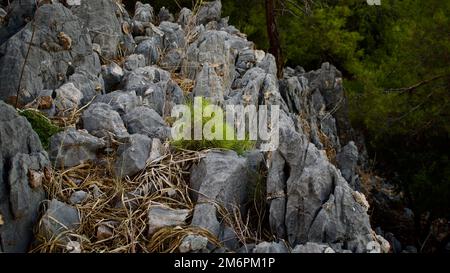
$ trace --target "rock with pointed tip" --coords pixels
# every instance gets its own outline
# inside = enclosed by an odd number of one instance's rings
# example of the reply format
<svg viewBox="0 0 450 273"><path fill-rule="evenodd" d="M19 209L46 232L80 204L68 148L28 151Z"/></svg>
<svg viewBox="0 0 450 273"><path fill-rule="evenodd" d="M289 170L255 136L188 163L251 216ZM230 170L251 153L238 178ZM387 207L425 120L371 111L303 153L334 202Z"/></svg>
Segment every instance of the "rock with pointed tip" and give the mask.
<svg viewBox="0 0 450 273"><path fill-rule="evenodd" d="M117 159L115 165L115 172L116 176L121 177L132 176L145 168L148 159L150 155L151 147L151 139L144 135L138 134L134 134L129 137L127 141L119 146L117 153L118 154Z"/></svg>

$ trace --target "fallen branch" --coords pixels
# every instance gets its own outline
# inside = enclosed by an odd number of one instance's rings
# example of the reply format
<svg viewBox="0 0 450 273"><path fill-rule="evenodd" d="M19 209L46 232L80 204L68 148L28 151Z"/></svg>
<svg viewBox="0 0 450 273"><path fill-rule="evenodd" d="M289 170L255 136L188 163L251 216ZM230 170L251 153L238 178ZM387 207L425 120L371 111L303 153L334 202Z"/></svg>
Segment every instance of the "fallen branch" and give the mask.
<svg viewBox="0 0 450 273"><path fill-rule="evenodd" d="M15 107L18 108L19 99L21 88L21 84L23 77L24 72L28 58L30 53L36 30L35 19L35 18L38 11L37 9L36 12L33 16L32 21L31 19L32 29L32 33L28 48L25 56L20 75L19 82L17 90L16 95ZM36 8L38 7L37 2L36 0L35 2Z"/></svg>

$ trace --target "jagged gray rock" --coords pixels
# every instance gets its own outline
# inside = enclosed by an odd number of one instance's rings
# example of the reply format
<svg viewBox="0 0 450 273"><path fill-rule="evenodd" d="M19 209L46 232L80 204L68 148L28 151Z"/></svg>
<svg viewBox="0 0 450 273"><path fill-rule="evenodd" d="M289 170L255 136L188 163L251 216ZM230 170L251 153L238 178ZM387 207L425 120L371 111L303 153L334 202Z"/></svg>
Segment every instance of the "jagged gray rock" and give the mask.
<svg viewBox="0 0 450 273"><path fill-rule="evenodd" d="M193 95L197 97L204 97L209 99L212 103L218 102L222 102L224 98L224 91L223 87L222 80L216 73L215 68L210 66L209 64L205 64L200 72L197 76L194 87L193 91Z"/></svg>
<svg viewBox="0 0 450 273"><path fill-rule="evenodd" d="M296 131L294 123L287 115L282 112L280 123L280 147L272 156L267 185L268 195L271 199L270 210L270 220L272 228L280 238L287 238L292 245L309 242L341 242L346 244L348 250L359 252L364 252L368 242L373 241L370 224L365 205L360 203L353 191L338 171L328 160L325 154L317 149L303 134Z"/></svg>
<svg viewBox="0 0 450 273"><path fill-rule="evenodd" d="M141 54L134 54L127 56L125 59L124 66L123 64L124 69L128 71L132 71L138 68L145 67L146 63L145 56Z"/></svg>
<svg viewBox="0 0 450 273"><path fill-rule="evenodd" d="M177 21L178 24L182 26L183 30L184 29L192 22L193 22L193 14L191 10L187 8L183 8L180 12Z"/></svg>
<svg viewBox="0 0 450 273"><path fill-rule="evenodd" d="M188 47L185 60L183 61L182 68L182 74L191 79L195 80L199 72L202 71L202 67L206 64L214 68L216 74L220 75L222 88L221 88L226 96L227 95L235 77L235 61L238 50L244 48L252 46L249 42L245 43L244 41L241 42L239 37L235 37L223 31L205 31L200 33L199 38Z"/></svg>
<svg viewBox="0 0 450 273"><path fill-rule="evenodd" d="M116 87L120 84L122 79L124 75L124 71L123 70L119 65L114 62L112 62L107 65L103 65L102 68L101 74L104 81L105 87L106 92L110 92L115 90Z"/></svg>
<svg viewBox="0 0 450 273"><path fill-rule="evenodd" d="M318 90L323 97L325 102L327 112L334 112L333 116L336 120L337 134L341 143L347 143L353 139L354 139L354 133L350 123L350 120L348 116L348 106L344 94L343 81L341 72L332 65L328 63L322 63L321 69L303 74L309 81L311 90Z"/></svg>
<svg viewBox="0 0 450 273"><path fill-rule="evenodd" d="M246 71L255 66L257 62L256 57L255 51L249 48L247 49L243 49L240 53L239 51L238 57L236 63L236 70L240 73L238 74L243 75Z"/></svg>
<svg viewBox="0 0 450 273"><path fill-rule="evenodd" d="M59 88L55 90L55 96L54 102L57 112L65 115L72 114L71 112L79 107L83 98L83 93L72 83L68 83L63 85Z"/></svg>
<svg viewBox="0 0 450 273"><path fill-rule="evenodd" d="M88 193L84 191L80 190L75 192L70 196L69 200L70 204L74 205L83 203L88 197Z"/></svg>
<svg viewBox="0 0 450 273"><path fill-rule="evenodd" d="M267 73L272 75L276 77L277 75L277 70L276 61L275 57L271 54L266 54L263 59L259 62L257 63L257 67L261 68L262 69Z"/></svg>
<svg viewBox="0 0 450 273"><path fill-rule="evenodd" d="M83 94L82 104L84 105L89 103L96 95L104 94L104 82L100 74L101 70L99 62L98 65L99 69L97 74L91 74L87 72L83 71L76 72L70 76L68 81L74 84L76 88L78 88ZM94 56L97 66L98 57L96 53Z"/></svg>
<svg viewBox="0 0 450 273"><path fill-rule="evenodd" d="M39 228L41 234L48 240L54 239L63 233L69 231L73 231L79 226L80 222L79 214L77 209L58 200L54 199L49 202L48 207L45 213L42 217L40 221ZM58 241L67 242L69 239L64 235L60 237Z"/></svg>
<svg viewBox="0 0 450 273"><path fill-rule="evenodd" d="M254 249L253 248L253 253L287 253L290 251L289 250L285 243L280 241L281 242L275 243L277 242L262 242L256 245Z"/></svg>
<svg viewBox="0 0 450 273"><path fill-rule="evenodd" d="M140 106L132 110L122 117L129 132L132 134L141 134L149 136L151 138L158 138L164 140L170 137L170 130L167 126L164 121L158 113L154 110L146 106Z"/></svg>
<svg viewBox="0 0 450 273"><path fill-rule="evenodd" d="M298 245L290 252L295 253L335 253L335 252L331 247L327 245L309 242L305 243L307 244L302 245Z"/></svg>
<svg viewBox="0 0 450 273"><path fill-rule="evenodd" d="M162 82L162 83L166 82L170 80L170 74L166 71L154 66L146 66L148 67L139 68L126 75L123 81L124 90L129 91L136 91L137 95L144 96L152 91L151 88L155 86L158 83Z"/></svg>
<svg viewBox="0 0 450 273"><path fill-rule="evenodd" d="M153 65L157 63L160 58L160 52L162 52L162 38L158 36L153 36L153 37L145 39L145 40L138 44L138 45L135 50L135 53L138 54L143 55L145 58L145 64L148 65Z"/></svg>
<svg viewBox="0 0 450 273"><path fill-rule="evenodd" d="M104 103L110 105L113 110L118 112L121 116L128 112L132 110L138 106L142 104L141 98L137 96L135 91L124 91L118 90L107 94L96 97L93 103Z"/></svg>
<svg viewBox="0 0 450 273"><path fill-rule="evenodd" d="M154 11L150 4L144 4L139 1L137 1L135 6L135 10L133 20L143 22L153 22L154 20Z"/></svg>
<svg viewBox="0 0 450 273"><path fill-rule="evenodd" d="M47 154L43 149L37 134L32 130L31 126L25 118L18 115L14 108L0 101L0 214L4 223L0 228L0 252L27 252L33 238L33 228L38 219L39 207L45 197L44 190L42 186L45 167L50 167L50 165Z"/></svg>
<svg viewBox="0 0 450 273"><path fill-rule="evenodd" d="M8 225L3 232L0 233L4 250L10 252L18 251L22 252L26 251L28 247L33 234L32 230L38 215L40 203L44 200L45 196L44 190L42 186L44 176L43 172L45 168L50 168L50 163L46 153L41 153L25 154L20 153L11 158L11 168L8 173L9 187L9 201L13 219L6 217L5 221ZM2 215L8 215L5 211Z"/></svg>
<svg viewBox="0 0 450 273"><path fill-rule="evenodd" d="M280 92L289 109L290 112L299 114L304 118L303 123L308 123L310 139L313 144L320 149L333 149L337 152L341 151L340 139L337 122L335 118L335 113L341 105L327 106L327 103L322 93L323 86L326 84L321 81L328 81L325 75L317 78L313 78L311 72L307 74L299 68L300 73L293 69L289 70L284 79L280 81ZM336 92L342 96L339 103L343 103L345 99L342 92ZM322 73L320 69L317 73ZM314 84L310 83L313 79ZM335 80L339 83L338 79Z"/></svg>
<svg viewBox="0 0 450 273"><path fill-rule="evenodd" d="M247 198L247 186L250 179L248 171L247 159L239 156L234 152L230 151L228 152L211 152L206 155L197 166L192 169L190 179L193 190L193 200L197 202L193 215L192 225L208 229L214 235L219 236L226 227L218 221L218 212L215 203L219 203L230 213L237 209L241 209L244 214L244 204Z"/></svg>
<svg viewBox="0 0 450 273"><path fill-rule="evenodd" d="M220 0L216 0L212 2L205 2L200 8L197 14L196 13L197 20L197 24L201 24L205 25L209 22L214 21L220 21L221 17L221 13L222 5Z"/></svg>
<svg viewBox="0 0 450 273"><path fill-rule="evenodd" d="M161 58L160 63L161 68L171 72L176 72L180 70L183 57L183 53L182 50L178 49L171 49Z"/></svg>
<svg viewBox="0 0 450 273"><path fill-rule="evenodd" d="M146 136L138 134L135 134L130 136L126 142L120 145L117 152L118 156L115 165L115 174L119 177L132 176L145 168L147 160L150 155L152 140Z"/></svg>
<svg viewBox="0 0 450 273"><path fill-rule="evenodd" d="M174 22L174 17L167 8L163 7L162 7L159 12L158 17L159 17L159 21L161 22L165 21Z"/></svg>
<svg viewBox="0 0 450 273"><path fill-rule="evenodd" d="M246 158L238 156L235 151L212 151L207 154L198 165L193 168L191 172L191 185L194 190L193 195L194 199L199 203L204 202L217 201L223 204L227 210L232 211L235 205L244 203L247 197L246 186L249 179L247 169L248 167Z"/></svg>
<svg viewBox="0 0 450 273"><path fill-rule="evenodd" d="M158 230L165 227L171 227L182 226L186 224L186 221L190 213L190 209L173 209L165 205L159 204L151 204L148 211L148 221L149 227L148 234L151 236Z"/></svg>
<svg viewBox="0 0 450 273"><path fill-rule="evenodd" d="M261 68L255 67L247 71L242 78L240 78L235 82L236 88L233 92L231 99L229 99L227 103L235 104L252 105L256 107L261 104L272 105L279 105L281 109L287 112L287 107L283 100L278 88L277 78L270 74L265 73Z"/></svg>
<svg viewBox="0 0 450 273"><path fill-rule="evenodd" d="M11 1L9 20L4 25L0 23L0 45L2 44L27 24L27 18L32 18L36 10L36 4L35 0L23 0L21 1ZM4 18L7 14L5 10L2 9L2 12L0 12L0 17Z"/></svg>
<svg viewBox="0 0 450 273"><path fill-rule="evenodd" d="M180 25L171 22L165 21L165 22L160 23L159 28L164 34L163 42L163 46L166 50L180 48L184 48L185 46L185 35L184 31Z"/></svg>
<svg viewBox="0 0 450 273"><path fill-rule="evenodd" d="M355 172L360 154L352 141L353 133L348 120L341 73L332 65L325 63L319 70L306 73L302 67L285 69L285 78L278 81L275 57L260 51L221 15L221 1L204 3L196 15L187 9L182 9L176 24L170 12L163 8L156 19L152 6L137 2L133 19L112 0L83 1L81 6L64 7L58 3L44 4L38 9L35 38L22 82L21 98L25 103L38 96L55 94L55 109L60 112L82 106L96 96L93 104L83 113L81 126L102 139L114 135L124 143L119 146L115 170L117 177L132 176L145 168L147 162L161 156L161 141L170 138L170 129L165 122L173 106L184 102L183 90L171 78L171 73L178 73L197 82L190 96L203 96L222 104L265 105L279 105L282 110L280 120L280 146L274 151L266 154L256 151L242 157L232 152L210 152L191 171L192 200L196 201L191 225L206 228L225 245L216 252L239 250L240 243L233 228L219 214L217 203L230 212L238 208L245 217L248 188L254 186L251 176L268 168L267 187L270 226L278 242L263 242L244 251L257 253L290 252L283 240L296 247L292 252L386 252L388 244L372 233L367 212L368 204L363 195L356 191L358 179ZM0 99L16 95L21 66L34 28L19 16L35 13L33 7L12 14L12 24L0 29ZM33 185L43 177L42 168L47 162L41 147L34 153L28 151L5 155L1 145L0 159L7 158L7 164L0 160L0 172L6 165L9 181L20 181L10 189L21 193L19 198L11 193L13 204L0 206L7 221L13 223L13 216L37 209L38 193L30 197L27 175L35 177ZM108 145L108 152L115 146L83 131L69 129L51 138L50 153L56 167L71 167L97 158L96 154ZM167 208L151 208L149 212L151 233L161 226L184 225L188 211L173 212ZM195 238L187 236L180 248L181 252L211 251L206 238ZM74 208L55 200L49 205L69 212L68 224L75 223ZM44 218L48 235L59 235L59 229L49 222L52 217L50 208ZM123 68L109 61L118 55L119 50L126 55ZM76 192L68 201L72 204L83 202L84 193ZM34 219L27 218L26 224L18 224L21 235ZM29 210L21 197L33 199ZM62 27L57 31L50 27L53 20ZM3 225L0 229L1 242L6 230ZM20 150L14 141L4 140ZM18 235L10 230L9 238ZM109 63L101 68L99 54L103 63ZM3 207L11 211L8 216ZM341 144L350 143L341 149ZM138 190L130 195L142 193Z"/></svg>
<svg viewBox="0 0 450 273"><path fill-rule="evenodd" d="M62 132L55 134L50 140L50 157L57 168L70 168L91 160L91 161L97 159L96 154L98 150L105 147L106 145L104 141L91 135L85 131L70 128Z"/></svg>
<svg viewBox="0 0 450 273"><path fill-rule="evenodd" d="M91 134L97 137L103 138L105 137L107 138L112 136L119 138L124 138L128 136L128 133L120 116L118 112L114 111L110 105L103 103L92 103L87 110L85 110L82 116L83 124L84 128Z"/></svg>
<svg viewBox="0 0 450 273"><path fill-rule="evenodd" d="M21 72L25 57L23 53L27 51L34 30L34 42L39 46L32 46L28 55L24 73L20 85L20 100L26 103L37 97L42 90L49 89L54 90L67 81L72 82L84 94L83 103L93 98L97 93L102 91L102 83L98 76L100 72L100 64L97 54L93 52L89 34L81 25L80 20L69 10L59 3L49 5L43 5L39 7L35 15L33 24L29 23L0 46L0 89L0 99L4 100L16 95L21 77ZM57 28L51 27L55 24L61 27Z"/></svg>
<svg viewBox="0 0 450 273"><path fill-rule="evenodd" d="M180 253L194 252L202 250L206 248L208 243L208 239L202 236L196 235L187 235L182 241L182 242L179 247Z"/></svg>
<svg viewBox="0 0 450 273"><path fill-rule="evenodd" d="M353 189L358 190L359 188L358 178L356 172L356 168L358 164L359 154L358 149L353 141L352 141L342 148L341 152L337 154L336 158L337 166L341 170L342 176L346 179Z"/></svg>
<svg viewBox="0 0 450 273"><path fill-rule="evenodd" d="M170 113L173 106L184 102L184 97L183 92L179 86L172 80L171 80L168 72L154 67L144 67L136 70L126 76L124 80L124 89L128 91L136 91L136 94L142 97L143 104L153 109L161 116L165 117L170 116Z"/></svg>
<svg viewBox="0 0 450 273"><path fill-rule="evenodd" d="M81 5L75 5L71 7L72 12L82 20L84 27L88 29L93 43L99 44L101 47L101 53L106 58L111 59L117 56L120 43L123 37L121 25L119 19L116 14L117 9L116 2L109 0L105 0L87 1L81 1Z"/></svg>

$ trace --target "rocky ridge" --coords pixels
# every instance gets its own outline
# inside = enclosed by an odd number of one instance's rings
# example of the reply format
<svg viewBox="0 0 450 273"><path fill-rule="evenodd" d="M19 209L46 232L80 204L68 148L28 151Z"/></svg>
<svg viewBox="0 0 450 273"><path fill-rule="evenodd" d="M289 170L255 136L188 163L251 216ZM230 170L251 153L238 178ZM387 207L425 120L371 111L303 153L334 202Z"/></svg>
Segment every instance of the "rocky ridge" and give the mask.
<svg viewBox="0 0 450 273"><path fill-rule="evenodd" d="M67 247L59 249L64 252L96 251L88 243L107 241L122 230L124 223L117 216L107 221L92 223L86 220L86 204L96 198L105 199L103 211L146 211L138 216L145 243L137 243L127 251L149 251L144 245L154 245L163 231L173 228L172 232L185 230L186 234L171 251L186 252L324 253L341 252L390 252L390 243L372 230L368 213L369 205L363 193L357 169L365 159L363 149L349 124L341 74L333 65L326 63L318 70L306 72L301 68L286 68L283 79L277 79L275 57L260 50L221 15L221 0L206 3L194 11L183 8L176 17L164 8L158 13L148 4L137 3L132 17L120 2L112 0L80 1L81 5L71 5L72 1L41 1L36 8L34 0L12 1L9 15L0 10L0 99L9 102L17 101L23 106L37 108L52 119L63 118L78 112L78 120L51 138L48 155L28 122L12 107L0 101L0 220L0 251L6 252L43 251L49 242L58 242ZM171 148L165 143L170 137L170 113L173 106L184 102L196 96L206 97L219 104L266 105L279 105L282 110L280 117L280 145L276 151L265 153L256 149L240 155L232 151L203 151L190 166L176 177L187 184L180 186L172 181L152 180L149 169L156 172ZM64 170L84 169L89 164L96 165L95 173L108 173L112 180L126 184L124 196L106 196L101 180L91 184L90 175L81 176L73 171L56 179L55 175ZM245 234L239 224L258 217L250 207L251 189L262 184L265 221L262 226L271 236L264 236L256 231ZM56 182L72 185L59 195L50 189L65 187ZM157 201L143 202L143 196L150 198L156 194L160 196ZM227 219L231 216L239 216L242 222ZM24 12L32 19L22 22ZM39 103L45 99L50 100L50 106ZM182 200L175 204L161 200ZM81 234L90 229L93 234Z"/></svg>

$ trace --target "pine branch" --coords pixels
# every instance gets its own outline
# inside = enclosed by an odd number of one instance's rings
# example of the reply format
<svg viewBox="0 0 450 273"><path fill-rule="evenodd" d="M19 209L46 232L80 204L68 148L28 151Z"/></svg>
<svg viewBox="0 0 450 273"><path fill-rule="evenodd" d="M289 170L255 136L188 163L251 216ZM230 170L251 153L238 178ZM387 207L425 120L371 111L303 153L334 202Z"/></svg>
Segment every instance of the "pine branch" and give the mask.
<svg viewBox="0 0 450 273"><path fill-rule="evenodd" d="M385 92L401 92L399 93L411 92L422 86L430 83L437 80L450 76L450 74L442 74L444 75L439 75L434 77L417 83L409 87L399 88L386 89Z"/></svg>

